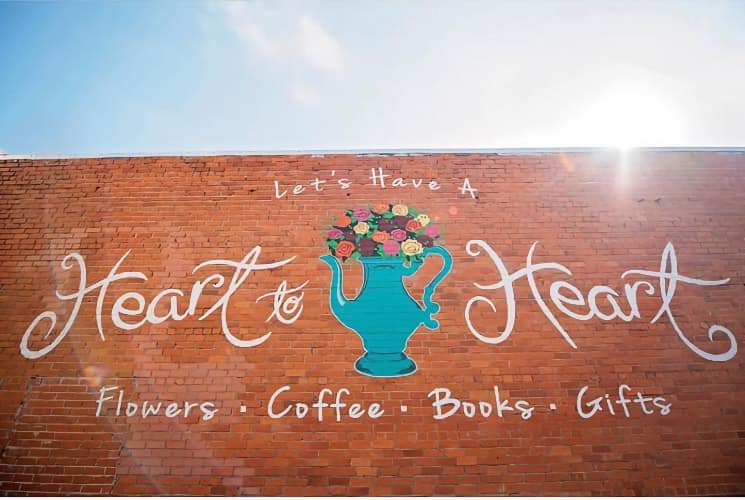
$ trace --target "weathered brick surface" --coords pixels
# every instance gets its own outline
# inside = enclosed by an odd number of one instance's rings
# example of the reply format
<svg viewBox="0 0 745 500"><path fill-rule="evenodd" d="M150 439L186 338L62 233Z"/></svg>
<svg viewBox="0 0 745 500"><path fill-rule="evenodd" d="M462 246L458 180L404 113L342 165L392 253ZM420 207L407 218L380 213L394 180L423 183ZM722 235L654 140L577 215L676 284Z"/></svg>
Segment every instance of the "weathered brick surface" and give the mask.
<svg viewBox="0 0 745 500"><path fill-rule="evenodd" d="M562 315L546 300L579 348L572 349L543 314L524 277L516 282L517 316L513 334L501 344L484 344L470 333L463 314L469 298L483 293L493 298L499 314L480 306L471 317L492 338L504 327L504 294L479 290L474 284L500 281L492 261L466 254L466 243L474 238L488 241L512 272L523 266L532 242L538 241L534 262L559 262L573 271L571 277L552 270L537 274L537 286L546 298L552 281L565 278L585 293L599 283L623 291L621 273L629 269L658 270L665 243L674 243L681 274L711 280L730 278L728 285L703 287L678 283L673 305L679 327L696 346L716 354L728 350L725 336L706 337L709 325L723 325L733 332L741 351L745 337L745 153L645 152L623 157L609 153L510 155L489 154L386 156L345 155L188 157L0 161L0 490L7 494L104 494L425 495L534 494L681 495L745 493L745 361L741 352L725 363L704 360L683 344L666 316L649 323L661 304L659 294L639 297L641 320L577 321ZM317 257L325 253L323 229L339 211L381 200L406 203L427 212L442 227L444 244L454 258L454 268L437 290L440 330L417 329L407 348L420 367L415 375L396 379L375 379L356 374L352 365L362 351L359 339L335 320L328 305L329 271ZM255 348L236 348L223 337L218 313L200 321L195 317L124 331L113 326L109 311L125 291L137 291L149 300L165 288L192 289L195 265L210 259L240 260L254 245L262 245L261 261L296 260L280 269L253 273L231 300L229 322L237 337L255 339L270 329L273 335ZM55 350L33 361L22 356L19 347L25 329L46 310L58 313L57 329L45 340L46 323L40 324L29 345L37 349L52 342L73 308L54 295L76 291L78 271L59 266L65 255L76 251L85 258L89 284L102 279L129 249L120 271L144 272L148 282L122 281L112 284L103 302L103 340L96 329L96 293L86 295L74 325ZM271 419L266 412L270 395L284 384L292 387L280 401L312 403L322 387L350 389L347 403L383 403L383 417L335 420L328 408L323 423L312 417ZM434 420L430 390L445 386L467 401L492 401L495 385L503 398L527 400L537 409L528 421L515 415ZM635 405L629 417L605 411L583 420L574 408L579 389L588 385L588 398L616 394L621 383L647 395L664 397L672 405L670 415L646 415ZM197 411L188 416L115 416L115 400L96 417L98 390L105 385L125 389L125 401L214 402L219 412L206 422ZM290 325L264 321L273 309L269 301L254 302L259 295L274 290L283 279L294 287L308 279L300 320ZM423 178L423 186L379 189L368 180L372 167L397 177ZM440 264L428 261L409 286L416 298ZM362 283L359 267L345 269L345 289L350 296ZM311 188L292 196L293 186L316 178L331 180L320 193ZM478 191L476 200L457 191L466 176ZM201 314L221 295L212 289L198 305ZM334 183L343 176L354 182L348 191ZM438 192L426 189L431 178L444 185ZM276 199L274 180L289 194Z"/></svg>

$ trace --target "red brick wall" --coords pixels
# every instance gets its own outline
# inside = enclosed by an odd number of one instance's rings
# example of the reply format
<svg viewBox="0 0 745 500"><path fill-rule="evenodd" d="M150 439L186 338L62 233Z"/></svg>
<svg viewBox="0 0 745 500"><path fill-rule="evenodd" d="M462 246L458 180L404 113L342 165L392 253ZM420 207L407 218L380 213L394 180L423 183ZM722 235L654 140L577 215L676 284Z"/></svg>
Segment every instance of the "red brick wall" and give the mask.
<svg viewBox="0 0 745 500"><path fill-rule="evenodd" d="M556 279L570 281L586 296L593 285L608 285L619 292L618 305L628 313L621 272L632 269L659 271L664 245L673 243L680 275L707 280L731 279L726 285L706 286L679 282L670 308L680 331L695 347L716 356L732 346L725 333L706 337L712 324L728 328L741 352L745 336L745 153L645 152L624 157L612 153L535 154L253 156L0 161L0 490L7 494L257 494L312 495L571 494L745 494L745 357L739 352L727 361L710 361L695 353L677 334L667 314L651 324L661 305L658 277L646 277L656 290L650 297L639 288L639 318L579 321L562 314L549 299L549 288ZM404 203L428 213L442 230L441 244L454 256L453 270L437 288L439 331L418 327L406 350L419 366L414 375L398 378L370 378L352 368L363 351L359 337L336 321L329 307L330 271L318 257L327 253L324 232L337 213L379 201ZM176 288L187 294L178 307L185 310L192 284L215 270L192 270L209 259L241 260L256 244L262 247L260 263L297 257L279 269L254 271L231 298L227 320L234 335L247 341L273 332L263 344L246 349L232 345L223 334L219 312L197 320L227 289L207 288L194 316L126 331L113 325L110 311L125 292L139 292L149 303L161 289ZM538 241L532 261L560 263L572 271L572 277L555 270L536 271L536 288L577 348L573 349L544 314L524 276L514 282L516 318L512 334L499 344L484 343L470 332L464 313L471 296L488 295L498 311L477 303L470 313L475 329L494 339L505 326L505 290L479 290L473 283L492 284L501 280L491 258L467 254L466 245L472 239L485 240L513 273L524 266L532 243ZM66 337L46 355L28 360L20 350L26 328L45 310L57 314L57 328L44 340L49 321L44 319L28 337L30 351L50 346L70 317L74 301L55 297L78 290L78 266L62 269L62 258L75 251L84 258L88 285L102 280L129 249L119 272L142 272L148 279L112 282L101 303L103 340L96 325L97 290L86 294ZM279 387L292 388L278 397L275 412L294 402L314 403L320 390L347 388L346 403L382 404L382 417L337 420L329 407L319 423L314 408L304 419L268 417L268 400ZM504 401L525 400L534 410L527 420L517 412L469 418L462 413L437 421L429 392L444 387L461 400L495 402L494 386ZM118 389L124 389L123 402L213 402L218 412L207 421L196 407L189 416L116 416ZM606 394L614 401L624 383L631 400L638 392L672 406L666 416L649 401L650 415L631 402L627 418L618 404L585 420L576 409L578 394L587 386L579 405ZM266 319L273 311L271 300L255 300L285 280L291 288L306 282L300 319L291 324ZM370 186L370 169L424 181L420 188ZM438 259L427 259L408 287L416 299L440 267ZM287 190L316 178L330 180L322 189L276 198L274 180ZM362 282L360 265L344 265L344 290L352 297ZM115 386L109 397L96 417L101 388ZM466 177L477 191L475 199L458 191ZM385 306L364 321L386 323ZM334 180L351 179L351 187L343 191ZM436 192L426 188L432 178L443 186ZM601 297L599 309L610 312L609 302Z"/></svg>

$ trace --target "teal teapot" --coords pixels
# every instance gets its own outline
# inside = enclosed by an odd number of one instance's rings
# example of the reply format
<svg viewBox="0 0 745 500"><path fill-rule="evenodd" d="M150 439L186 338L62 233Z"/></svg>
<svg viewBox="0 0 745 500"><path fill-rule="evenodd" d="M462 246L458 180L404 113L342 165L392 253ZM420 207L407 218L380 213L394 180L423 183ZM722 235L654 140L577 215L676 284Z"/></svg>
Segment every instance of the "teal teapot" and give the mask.
<svg viewBox="0 0 745 500"><path fill-rule="evenodd" d="M423 249L419 259L411 260L406 266L403 259L381 256L359 256L364 272L364 281L357 298L349 299L344 296L343 287L342 267L338 258L329 254L319 258L330 267L332 273L329 300L331 310L340 323L360 336L365 352L356 362L354 366L359 373L373 377L399 377L413 374L417 368L416 364L405 352L408 340L421 324L431 330L438 328L439 323L434 317L441 307L431 299L436 287L452 268L452 257L443 247L434 246ZM410 296L402 281L404 277L414 275L421 266L424 259L431 255L439 255L444 261L443 268L424 289L422 301L423 307Z"/></svg>

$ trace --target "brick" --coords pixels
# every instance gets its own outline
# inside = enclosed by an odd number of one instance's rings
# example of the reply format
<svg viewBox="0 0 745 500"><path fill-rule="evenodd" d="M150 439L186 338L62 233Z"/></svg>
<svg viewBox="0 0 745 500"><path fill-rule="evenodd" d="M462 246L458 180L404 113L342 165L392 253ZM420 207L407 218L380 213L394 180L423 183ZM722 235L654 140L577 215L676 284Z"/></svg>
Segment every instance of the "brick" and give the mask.
<svg viewBox="0 0 745 500"><path fill-rule="evenodd" d="M705 287L678 282L671 306L677 324L693 344L714 354L730 347L723 332L707 338L711 324L727 326L740 344L744 330L745 152L639 151L622 158L613 152L528 154L286 155L0 160L0 459L0 492L13 495L603 495L745 495L743 376L741 353L726 362L706 362L683 343L665 315L652 325L661 298L638 291L639 320L575 320L546 303L578 348L572 348L542 312L525 277L513 282L517 311L513 334L499 344L483 343L472 334L463 314L468 300L477 295L492 297L497 314L485 303L473 308L471 319L494 339L505 326L505 293L475 287L500 281L494 263L484 255L468 255L466 243L477 238L489 243L511 273L523 267L535 241L534 263L559 262L573 272L536 271L535 284L545 298L554 280L570 281L586 296L595 284L619 290L618 305L628 311L621 274L630 269L657 270L665 243L674 242L679 273L701 279L731 279L726 285ZM329 271L318 258L326 252L324 232L341 211L380 201L405 204L426 212L441 229L443 246L453 255L454 267L433 295L441 307L437 332L418 327L406 350L419 369L410 377L379 379L358 375L353 363L364 352L359 337L336 321L329 307ZM246 341L273 332L261 346L239 349L225 339L219 313L197 320L222 295L220 289L205 287L194 316L126 330L115 327L110 315L115 299L130 290L142 294L147 303L168 287L185 291L176 301L179 313L187 308L193 282L217 271L217 266L193 273L195 265L211 259L241 260L254 245L262 245L261 262L297 257L283 268L253 273L231 299L227 317L233 334ZM112 282L102 303L103 340L95 316L97 292L85 296L70 332L51 353L32 361L21 356L19 345L25 329L44 310L57 314L57 328L44 340L45 319L28 344L36 350L54 340L73 307L55 296L78 289L78 268L62 269L62 258L75 251L84 258L89 284L104 278L128 250L119 272L142 272L148 279ZM267 406L273 391L290 384L274 410L301 403L311 405L322 388L351 390L344 403L382 404L383 417L336 420L330 407L320 423L313 407L304 418L270 419ZM447 386L460 401L494 403L494 385L512 407L521 398L536 406L528 421L517 412L466 417L463 406L453 417L435 421L429 391ZM587 386L587 398L617 399L619 384L672 403L670 415L645 415L634 405L628 418L619 405L582 420L574 408L580 389ZM301 317L292 325L266 319L273 311L271 299L255 300L284 280L293 287L307 280ZM441 266L438 259L430 259L404 284L416 301ZM344 293L354 298L365 279L360 265L344 265ZM135 416L116 415L119 389L138 407ZM369 185L373 167L391 175L385 189ZM142 418L143 401L163 402L159 414ZM100 388L117 388L95 416ZM219 412L206 421L198 403L212 401ZM385 326L392 319L382 303L374 320ZM466 176L479 198L457 192ZM182 410L174 419L163 416L172 401ZM328 181L318 193L309 183L317 177ZM612 304L601 295L598 307L607 314ZM393 188L393 177L406 178L408 187ZM166 315L171 304L164 299L155 312ZM339 189L340 177L352 181L350 190ZM438 192L426 188L433 178L443 186ZM288 193L276 199L274 180ZM291 194L297 184L305 186L303 194ZM186 402L197 404L184 416ZM580 314L587 307L567 305Z"/></svg>

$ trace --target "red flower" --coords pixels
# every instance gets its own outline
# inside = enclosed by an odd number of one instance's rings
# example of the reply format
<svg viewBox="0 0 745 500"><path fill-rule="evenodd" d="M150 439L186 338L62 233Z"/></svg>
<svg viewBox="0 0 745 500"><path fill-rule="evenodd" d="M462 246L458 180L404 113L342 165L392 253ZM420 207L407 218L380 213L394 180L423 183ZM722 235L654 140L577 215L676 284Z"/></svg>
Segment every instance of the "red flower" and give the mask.
<svg viewBox="0 0 745 500"><path fill-rule="evenodd" d="M345 257L349 257L354 252L356 248L355 244L349 241L344 240L344 241L339 242L335 250L336 256L344 258Z"/></svg>
<svg viewBox="0 0 745 500"><path fill-rule="evenodd" d="M406 230L412 232L416 233L422 227L421 223L417 220L415 219L411 219L413 220L408 221L405 227Z"/></svg>

